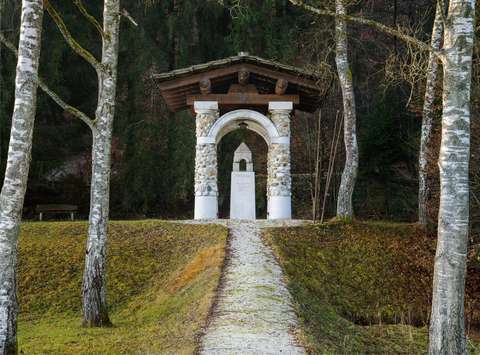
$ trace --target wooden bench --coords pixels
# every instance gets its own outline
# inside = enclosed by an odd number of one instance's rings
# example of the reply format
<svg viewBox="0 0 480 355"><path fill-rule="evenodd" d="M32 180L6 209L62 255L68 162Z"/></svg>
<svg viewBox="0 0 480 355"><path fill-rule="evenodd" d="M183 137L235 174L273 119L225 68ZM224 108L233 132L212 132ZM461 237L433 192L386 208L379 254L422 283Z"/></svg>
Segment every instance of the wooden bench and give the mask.
<svg viewBox="0 0 480 355"><path fill-rule="evenodd" d="M75 216L75 212L77 212L78 208L78 206L74 205L46 204L48 205L37 205L36 207L36 211L39 215L39 220L41 221L43 220L43 216L45 213L60 214L66 213L70 214L70 218L73 222Z"/></svg>

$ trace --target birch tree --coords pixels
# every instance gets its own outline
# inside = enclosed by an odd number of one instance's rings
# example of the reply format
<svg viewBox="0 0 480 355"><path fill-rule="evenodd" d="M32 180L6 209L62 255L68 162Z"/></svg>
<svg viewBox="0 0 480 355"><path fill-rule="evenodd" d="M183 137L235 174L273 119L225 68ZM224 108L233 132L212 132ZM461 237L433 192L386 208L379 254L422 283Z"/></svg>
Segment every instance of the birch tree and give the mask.
<svg viewBox="0 0 480 355"><path fill-rule="evenodd" d="M464 317L464 301L469 223L469 169L470 147L470 105L472 70L472 59L474 35L475 0L450 0L444 25L445 29L443 51L443 99L442 140L439 158L440 182L440 202L438 222L438 237L434 269L432 310L429 335L430 339L429 348L430 354L466 354L465 322Z"/></svg>
<svg viewBox="0 0 480 355"><path fill-rule="evenodd" d="M120 15L124 16L136 26L135 22L124 9L121 14L119 0L105 0L104 5L104 21L103 28L88 12L81 0L75 0L74 3L87 20L96 27L102 39L102 58L99 62L89 51L79 45L72 36L59 14L48 0L44 0L45 7L58 27L67 43L74 51L92 65L97 74L99 85L98 99L95 119L91 119L84 113L67 103L56 93L48 87L42 79L37 79L40 88L62 108L85 123L91 130L93 139L92 150L92 176L89 224L83 285L83 325L89 327L110 325L106 294L106 250L109 207L110 172L110 158L112 131L115 107L119 34ZM13 45L0 33L0 41L17 56L19 55Z"/></svg>
<svg viewBox="0 0 480 355"><path fill-rule="evenodd" d="M83 283L83 318L84 326L110 326L106 294L106 262L107 234L109 214L110 177L111 165L111 144L114 114L115 110L118 54L120 13L119 0L105 0L103 18L103 43L101 64L104 69L98 73L100 82L96 115L96 129L93 134L92 160L91 197L88 235Z"/></svg>
<svg viewBox="0 0 480 355"><path fill-rule="evenodd" d="M423 110L419 159L419 182L418 205L418 216L419 224L425 227L428 222L428 211L427 206L429 190L428 187L428 175L427 170L430 154L431 156L431 145L432 127L434 112L435 91L439 78L439 61L437 56L432 51L429 56ZM441 46L443 37L443 7L441 2L442 0L437 3L431 38L431 45L433 49L439 50Z"/></svg>
<svg viewBox="0 0 480 355"><path fill-rule="evenodd" d="M338 75L342 91L344 116L344 140L346 155L345 165L343 170L337 202L337 216L343 219L353 219L353 211L352 198L354 190L358 167L358 149L356 133L356 114L354 90L353 86L352 73L348 59L348 49L347 26L346 20L336 16L335 21L336 57L336 63ZM336 13L341 16L346 14L344 0L336 0Z"/></svg>
<svg viewBox="0 0 480 355"><path fill-rule="evenodd" d="M106 278L106 265L107 239L109 212L110 176L111 166L111 144L113 124L115 110L120 16L120 0L104 0L103 28L93 16L88 13L81 0L75 0L74 3L87 20L96 27L102 39L102 57L100 62L88 51L79 45L72 36L59 14L48 0L44 0L46 8L58 27L64 38L71 48L94 68L98 77L98 96L97 107L94 121L83 119L91 128L93 141L92 146L92 166L89 225L85 258L85 265L82 290L83 318L83 326L88 327L107 326L111 325L108 313Z"/></svg>
<svg viewBox="0 0 480 355"><path fill-rule="evenodd" d="M15 87L15 99L6 169L3 186L0 195L0 354L13 354L17 352L17 345L16 332L18 307L16 289L17 245L31 156L32 140L36 106L38 68L40 55L43 12L43 5L42 0L22 0L22 7L21 24Z"/></svg>

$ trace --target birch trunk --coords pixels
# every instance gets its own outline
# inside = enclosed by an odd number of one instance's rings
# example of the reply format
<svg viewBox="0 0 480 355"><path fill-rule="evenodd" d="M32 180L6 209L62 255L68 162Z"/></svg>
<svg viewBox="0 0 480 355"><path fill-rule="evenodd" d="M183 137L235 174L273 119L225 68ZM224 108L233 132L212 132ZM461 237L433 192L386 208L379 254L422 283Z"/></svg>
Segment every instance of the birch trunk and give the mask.
<svg viewBox="0 0 480 355"><path fill-rule="evenodd" d="M475 0L450 0L445 28L443 66L444 70L443 97L442 138L439 160L441 196L438 223L438 238L434 270L432 310L431 314L429 351L431 355L442 354L467 354L464 319L464 301L469 221L469 167L470 133L470 104L472 69L472 56L474 33Z"/></svg>
<svg viewBox="0 0 480 355"><path fill-rule="evenodd" d="M336 26L335 30L336 40L336 63L340 84L342 89L344 112L344 141L346 153L346 157L344 169L342 174L341 183L338 195L337 206L337 217L344 219L353 219L353 210L352 199L357 175L358 165L358 150L356 132L356 113L352 74L349 64L348 58L347 25L346 20L336 17ZM336 13L339 15L346 15L346 10L342 0L336 0Z"/></svg>
<svg viewBox="0 0 480 355"><path fill-rule="evenodd" d="M107 326L111 324L109 319L108 312L106 282L106 267L107 235L109 212L109 201L111 158L111 142L116 96L117 69L120 15L119 0L104 0L104 29L102 59L102 65L108 70L99 72L99 87L98 104L96 112L96 128L93 132L91 194L89 225L83 285L83 323L85 327Z"/></svg>
<svg viewBox="0 0 480 355"><path fill-rule="evenodd" d="M435 90L439 79L439 64L437 56L433 53L430 53L427 74L426 87L424 101L422 122L420 148L419 159L419 183L418 206L418 214L419 224L425 227L428 222L428 211L427 206L429 190L428 187L428 175L427 170L429 158L431 154L431 144L432 126L434 111ZM442 7L439 2L436 8L436 12L432 31L431 42L431 47L439 51L443 38L443 20Z"/></svg>
<svg viewBox="0 0 480 355"><path fill-rule="evenodd" d="M22 13L16 77L15 92L15 100L6 169L4 181L0 196L0 355L17 353L16 326L18 307L17 303L16 288L17 246L19 229L27 183L31 155L32 139L36 106L38 68L40 55L43 12L43 5L42 0L22 0Z"/></svg>

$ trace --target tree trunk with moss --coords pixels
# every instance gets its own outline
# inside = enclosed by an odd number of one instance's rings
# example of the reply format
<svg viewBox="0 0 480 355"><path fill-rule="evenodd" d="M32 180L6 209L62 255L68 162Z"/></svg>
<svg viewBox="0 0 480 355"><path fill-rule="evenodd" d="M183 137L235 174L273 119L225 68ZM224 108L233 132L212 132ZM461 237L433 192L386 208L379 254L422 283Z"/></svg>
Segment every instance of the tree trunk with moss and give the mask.
<svg viewBox="0 0 480 355"><path fill-rule="evenodd" d="M92 164L91 196L89 225L83 285L83 324L87 327L107 326L111 325L108 313L106 282L106 267L107 237L109 213L110 176L111 168L111 143L116 97L117 70L118 54L120 13L119 0L105 0L104 5L103 47L101 63L105 70L98 72L99 78L99 91L95 127L93 131Z"/></svg>
<svg viewBox="0 0 480 355"><path fill-rule="evenodd" d="M358 149L356 133L356 113L352 74L348 59L347 23L345 19L336 16L335 39L336 37L336 63L339 80L342 89L344 116L344 141L346 153L346 157L344 169L342 174L341 183L338 195L337 206L337 217L344 219L353 219L353 206L352 199L357 175L358 165ZM336 0L336 13L340 15L345 15L346 11L343 0Z"/></svg>
<svg viewBox="0 0 480 355"><path fill-rule="evenodd" d="M424 99L419 160L419 183L418 206L418 216L419 224L425 227L428 222L428 209L427 207L429 190L428 187L428 164L431 153L431 146L432 126L434 111L435 90L439 79L439 64L437 56L431 52L429 58L427 73L426 87ZM442 12L443 6L438 2L432 31L431 42L431 47L439 51L443 38L443 16Z"/></svg>
<svg viewBox="0 0 480 355"><path fill-rule="evenodd" d="M40 56L43 10L42 0L22 0L22 13L15 88L15 99L5 177L0 197L0 355L17 353L17 344L16 333L18 309L16 291L17 244L31 157L32 140L36 106L38 69Z"/></svg>
<svg viewBox="0 0 480 355"><path fill-rule="evenodd" d="M429 350L431 355L444 354L467 354L466 345L464 311L464 302L469 222L469 173L470 139L470 105L472 70L472 57L474 37L475 0L450 0L445 26L443 57L444 79L442 130L442 140L439 159L440 179L440 203L438 223L438 238L434 270L432 309L430 327L430 337Z"/></svg>

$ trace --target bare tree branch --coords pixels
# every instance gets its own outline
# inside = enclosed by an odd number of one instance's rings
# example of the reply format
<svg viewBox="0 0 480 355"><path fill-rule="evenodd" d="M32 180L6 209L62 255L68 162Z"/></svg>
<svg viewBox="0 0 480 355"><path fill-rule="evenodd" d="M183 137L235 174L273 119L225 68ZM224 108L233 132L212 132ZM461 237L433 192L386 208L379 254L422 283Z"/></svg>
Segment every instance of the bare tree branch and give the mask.
<svg viewBox="0 0 480 355"><path fill-rule="evenodd" d="M121 14L123 16L136 27L138 27L138 24L129 13L126 9L122 9Z"/></svg>
<svg viewBox="0 0 480 355"><path fill-rule="evenodd" d="M93 16L88 12L83 3L82 0L73 0L74 3L79 10L90 23L95 27L102 37L103 38L104 37L104 33L103 29L99 23L94 16Z"/></svg>
<svg viewBox="0 0 480 355"><path fill-rule="evenodd" d="M42 79L39 78L39 82L38 83L40 88L54 101L63 109L79 119L85 123L92 131L96 131L95 121L90 118L80 110L68 104L54 92L44 83Z"/></svg>
<svg viewBox="0 0 480 355"><path fill-rule="evenodd" d="M445 0L437 0L437 6L440 6L441 12L441 16L443 24L443 27L445 27L447 22L446 13Z"/></svg>
<svg viewBox="0 0 480 355"><path fill-rule="evenodd" d="M98 72L103 72L106 70L101 63L87 50L82 47L72 36L63 20L60 15L56 10L51 4L49 0L44 0L44 4L47 11L53 19L64 38L73 51L83 58Z"/></svg>
<svg viewBox="0 0 480 355"><path fill-rule="evenodd" d="M38 84L41 89L54 101L63 109L82 121L93 131L97 130L96 129L95 124L95 120L93 120L84 113L76 108L66 103L62 98L48 87L41 78L38 78ZM4 44L17 58L18 56L18 52L16 47L12 43L8 41L2 33L0 33L0 42Z"/></svg>
<svg viewBox="0 0 480 355"><path fill-rule="evenodd" d="M305 4L303 0L288 0L293 4L303 9L315 14L323 16L338 17L347 21L353 22L365 25L374 28L379 31L396 37L408 43L414 44L420 49L434 53L438 57L443 60L443 55L442 51L436 50L426 43L414 37L408 35L397 29L392 28L388 26L382 24L376 21L348 15L338 15L333 11L328 10L324 9L320 9L307 4Z"/></svg>

